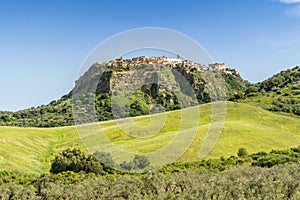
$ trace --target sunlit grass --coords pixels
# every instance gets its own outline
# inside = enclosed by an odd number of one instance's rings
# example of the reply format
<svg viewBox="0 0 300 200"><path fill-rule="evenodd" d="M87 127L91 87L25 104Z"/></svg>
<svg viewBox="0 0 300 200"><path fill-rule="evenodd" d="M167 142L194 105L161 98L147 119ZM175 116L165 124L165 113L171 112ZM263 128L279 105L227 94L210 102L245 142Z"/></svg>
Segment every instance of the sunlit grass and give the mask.
<svg viewBox="0 0 300 200"><path fill-rule="evenodd" d="M69 147L74 147L85 148L81 141L84 141L85 146L91 151L95 151L100 147L106 151L112 151L111 143L118 148L133 154L138 153L147 153L159 150L172 142L176 136L178 130L189 132L193 128L197 128L195 136L190 146L184 154L180 157L179 162L195 161L199 159L199 153L209 127L211 118L211 104L207 104L187 110L186 115L179 110L153 116L146 116L136 117L131 120L125 119L118 121L109 121L97 123L81 125L77 127L81 134L78 135L76 127L47 128L28 128L0 127L0 170L16 170L33 173L39 173L48 171L50 166L50 162L59 151ZM272 149L286 149L291 147L300 145L300 119L297 117L280 115L266 111L258 107L240 103L227 102L226 119L220 138L213 149L206 158L218 158L221 156L228 156L235 155L240 147L245 147L249 153L261 151L269 151ZM121 151L113 153L114 158L121 161L125 155ZM180 143L184 143L184 136L176 143L178 149L181 148ZM200 119L197 118L200 109ZM219 112L214 114L221 115Z"/></svg>

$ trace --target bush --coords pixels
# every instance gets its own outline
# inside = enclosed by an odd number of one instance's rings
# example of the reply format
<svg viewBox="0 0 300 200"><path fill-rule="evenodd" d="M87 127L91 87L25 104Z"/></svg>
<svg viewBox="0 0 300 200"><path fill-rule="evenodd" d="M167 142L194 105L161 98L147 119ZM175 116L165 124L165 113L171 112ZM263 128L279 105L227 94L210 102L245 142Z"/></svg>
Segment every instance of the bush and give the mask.
<svg viewBox="0 0 300 200"><path fill-rule="evenodd" d="M91 155L88 155L83 152L79 149L68 149L56 156L51 165L51 167L50 172L54 173L58 173L66 171L70 171L77 172L83 171L87 173L92 173L99 174L103 173L103 169L101 164L98 162L96 158Z"/></svg>
<svg viewBox="0 0 300 200"><path fill-rule="evenodd" d="M96 151L93 155L98 161L106 166L110 167L114 167L115 165L115 163L113 159L111 154L109 153L104 152Z"/></svg>
<svg viewBox="0 0 300 200"><path fill-rule="evenodd" d="M87 177L81 181L74 182L64 182L58 181L52 182L46 181L39 186L40 190L36 195L42 199L141 199L299 199L300 195L299 191L300 187L300 164L287 165L276 166L270 169L266 169L255 167L238 168L223 172L214 173L206 172L201 173L190 171L182 173L173 173L165 174L152 172L136 175L135 174L118 176L109 176L99 177L95 176ZM41 183L41 181L36 182Z"/></svg>
<svg viewBox="0 0 300 200"><path fill-rule="evenodd" d="M143 169L149 166L150 165L150 161L144 156L136 155L135 156L133 160L134 166L136 169Z"/></svg>
<svg viewBox="0 0 300 200"><path fill-rule="evenodd" d="M295 163L300 161L300 148L298 147L296 148L292 148L289 150L272 150L269 154L265 153L259 153L251 155L252 159L254 160L252 163L253 166L268 167L270 167L269 168L279 164L290 163Z"/></svg>
<svg viewBox="0 0 300 200"><path fill-rule="evenodd" d="M150 161L144 156L139 155L135 155L134 159L132 161L126 162L124 160L124 162L120 164L120 167L126 170L137 170L144 169L150 165Z"/></svg>
<svg viewBox="0 0 300 200"><path fill-rule="evenodd" d="M239 148L237 155L240 157L246 157L248 154L245 148Z"/></svg>

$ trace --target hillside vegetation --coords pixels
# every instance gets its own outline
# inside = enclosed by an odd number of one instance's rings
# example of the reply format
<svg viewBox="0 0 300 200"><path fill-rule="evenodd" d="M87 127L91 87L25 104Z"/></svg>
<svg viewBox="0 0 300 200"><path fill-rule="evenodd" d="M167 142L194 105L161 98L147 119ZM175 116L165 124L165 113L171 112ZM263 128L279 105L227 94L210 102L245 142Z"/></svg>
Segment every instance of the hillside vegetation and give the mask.
<svg viewBox="0 0 300 200"><path fill-rule="evenodd" d="M241 102L260 107L269 111L281 113L286 113L294 115L300 115L300 67L293 67L295 68L283 71L260 83L254 84L250 84L244 80L237 74L232 74L220 73L217 77L225 81L225 90L227 100ZM117 115L112 115L112 103L111 94L116 82L129 70L121 67L109 67L102 71L105 64L96 63L81 77L76 82L79 90L84 90L84 95L77 99L75 110L81 113L89 112L89 108L85 108L86 102L93 100L95 105L96 118L92 120L88 118L83 120L82 123L88 123L94 121L103 121L125 117L124 112ZM72 90L69 94L65 95L61 99L52 101L49 104L14 112L8 112L0 111L0 126L37 127L54 127L74 125L74 121L72 95L75 92ZM152 108L153 104L159 105L167 111L182 109L178 101L178 97L171 91L161 86L151 84L145 85L141 88L135 91L129 98L129 112L130 116L134 116L147 115L149 112L154 113L161 111L156 107ZM204 78L203 72L191 71L180 66L176 66L176 71L183 75L192 87L196 93L196 97L199 104L207 103L211 101L211 96L207 88L211 86ZM135 68L149 67L149 65L135 66ZM175 74L168 72L170 77L176 78ZM96 94L91 93L96 91Z"/></svg>
<svg viewBox="0 0 300 200"><path fill-rule="evenodd" d="M92 174L88 174L68 172L57 174L46 174L39 177L29 177L13 174L0 174L0 191L0 198L5 200L14 199L54 199L78 200L103 199L202 199L257 199L261 200L268 199L287 199L298 200L300 197L300 165L299 164L288 164L276 166L272 168L247 167L215 173L204 171L200 172L190 171L182 173L171 173L167 174L154 172L153 171L140 175L115 175L99 176ZM5 180L7 184L1 184Z"/></svg>
<svg viewBox="0 0 300 200"><path fill-rule="evenodd" d="M287 149L291 147L299 146L300 136L300 119L296 117L279 115L256 107L241 103L227 102L226 120L221 136L212 152L206 158L218 158L221 156L228 156L235 155L240 146L246 148L249 153L254 153L260 151L269 151L273 149ZM56 153L70 147L75 147L84 148L79 137L75 127L50 128L26 128L0 127L0 170L17 170L22 172L35 173L39 173L49 171L50 163ZM146 138L134 137L132 135L140 136L148 132L141 132L141 128L131 129L131 135L125 134L120 128L115 121L99 122L99 126L103 129L106 136L118 147L134 153L145 153L157 150L171 141L179 127L180 114L181 110L168 112L166 118L166 123L159 133ZM210 124L211 112L211 103L199 106L200 114L199 128L192 144L179 160L179 162L190 162L199 160L199 152ZM99 134L92 132L91 137L87 137L86 143L90 149L96 148L99 143ZM149 122L149 116L140 116L132 119L140 125L147 125ZM183 131L191 128L189 123L184 123L182 129ZM116 161L120 161L120 157L117 153L112 155ZM80 125L89 128L90 124ZM191 117L196 113L191 112Z"/></svg>
<svg viewBox="0 0 300 200"><path fill-rule="evenodd" d="M124 117L124 113L112 115L112 94L119 80L122 82L122 77L126 79L126 75L131 72L129 68L124 68L120 66L107 67L105 63L94 63L84 75L77 80L75 86L71 92L60 99L52 101L48 104L14 112L0 112L0 126L39 127L54 127L74 125L74 117L72 108L81 113L85 113L92 109L87 106L87 102L93 101L95 104L96 119L85 118L81 123L87 123L95 121L104 121ZM191 98L187 93L186 85L181 83L183 78L186 82L186 84L190 85L195 93L195 101L190 100L192 105L210 102L212 97L208 88L213 83L208 83L204 76L205 71L193 71L181 65L171 68L161 65L160 68L164 70L161 74L168 77L168 81L160 80L159 84L155 84L151 82L161 75L155 72L152 65L137 65L133 67L137 72L136 76L140 77L149 76L149 84L142 84L126 99L129 99L129 112L130 116L137 116L160 112L161 108L167 111L176 110L186 107L180 104L179 95L174 93L174 86L177 86L185 97ZM228 99L232 99L236 95L243 92L248 84L248 82L243 80L238 74L229 74L212 70L211 73L216 73L216 80L225 80L224 90ZM72 103L72 96L75 92L83 94ZM152 107L153 104L160 105L160 109L156 107ZM118 99L122 97L122 95L118 95ZM137 79L133 82L137 84ZM131 88L126 88L129 92ZM132 86L132 83L127 84ZM123 92L125 89L121 88Z"/></svg>
<svg viewBox="0 0 300 200"><path fill-rule="evenodd" d="M262 82L251 86L245 91L244 95L240 96L241 99L238 101L258 106L270 111L277 112L288 113L296 115L300 115L300 67L294 67L296 68L286 70L281 72Z"/></svg>

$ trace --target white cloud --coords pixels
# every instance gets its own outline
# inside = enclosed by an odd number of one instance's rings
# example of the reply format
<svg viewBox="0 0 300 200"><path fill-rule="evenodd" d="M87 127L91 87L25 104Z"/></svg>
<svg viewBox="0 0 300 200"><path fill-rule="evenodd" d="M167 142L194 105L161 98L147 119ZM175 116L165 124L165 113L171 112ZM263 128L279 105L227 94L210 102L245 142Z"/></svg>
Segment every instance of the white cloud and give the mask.
<svg viewBox="0 0 300 200"><path fill-rule="evenodd" d="M293 6L289 6L285 11L285 14L288 16L295 17L299 18L300 16L300 0L271 0L273 1L282 2L280 3L289 4L293 4Z"/></svg>
<svg viewBox="0 0 300 200"><path fill-rule="evenodd" d="M300 3L300 0L278 0L282 3L290 4L295 3Z"/></svg>

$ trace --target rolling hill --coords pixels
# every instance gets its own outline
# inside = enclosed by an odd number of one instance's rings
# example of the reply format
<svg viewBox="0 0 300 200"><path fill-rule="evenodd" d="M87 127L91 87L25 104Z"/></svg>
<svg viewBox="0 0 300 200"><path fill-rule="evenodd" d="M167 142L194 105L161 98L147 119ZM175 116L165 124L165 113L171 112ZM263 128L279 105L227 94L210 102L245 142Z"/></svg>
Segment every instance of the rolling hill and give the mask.
<svg viewBox="0 0 300 200"><path fill-rule="evenodd" d="M170 66L166 64L155 65L142 63L123 66L124 64L117 62L115 66L104 62L93 64L79 79L75 81L75 86L68 94L57 100L53 100L48 104L13 112L0 111L0 126L37 127L57 127L74 125L74 114L72 108L78 109L78 112L84 113L91 108L84 108L86 102L92 100L96 103L94 107L96 114L96 118L92 120L88 118L81 123L87 123L95 121L104 121L123 117L122 112L119 117L112 114L112 96L120 82L126 85L132 85L140 83L142 81L147 81L139 86L130 97L130 116L135 116L145 115L150 113L159 112L150 106L156 104L161 106L164 110L169 111L184 108L180 103L180 99L174 92L174 87L180 91L185 97L192 96L196 101L189 100L193 105L206 103L212 100L210 88L213 82L204 77L206 77L214 75L216 80L225 80L224 89L227 99L233 98L235 94L243 92L248 84L248 82L242 79L238 72L232 69L226 68L227 71L221 71L216 68L208 68L189 60L188 65L184 61ZM126 78L131 72L137 74L130 74L141 79L135 78L133 82L128 83ZM82 94L83 96L74 100L74 94ZM132 62L135 58L123 62ZM189 92L191 87L194 92ZM130 87L125 89L130 91Z"/></svg>
<svg viewBox="0 0 300 200"><path fill-rule="evenodd" d="M227 106L224 128L218 141L214 149L210 152L206 158L218 158L222 156L236 155L238 148L243 147L247 149L249 153L261 151L269 151L273 149L286 149L291 147L300 145L300 118L295 116L286 116L270 112L257 107L242 103L226 102ZM0 127L0 170L15 170L28 173L35 173L48 172L50 165L50 161L58 151L71 147L85 148L81 141L77 131L75 126L70 126L57 128L28 128L6 127ZM130 135L125 134L114 120L110 121L96 123L110 140L113 143L118 147L134 153L144 153L152 151L162 147L172 140L176 132L179 128L178 121L181 115L181 110L167 112L165 116L162 114L156 114L158 118L166 116L166 122L161 130L157 134L148 136L140 128L132 129ZM180 157L179 162L195 161L200 159L198 156L207 131L210 124L212 103L208 103L192 108L194 110L200 109L200 118L197 132L192 143L185 153ZM84 140L91 150L98 145L97 140L98 135L91 132L91 138ZM142 127L148 124L150 120L149 116L133 117L133 121ZM180 128L184 131L189 131L191 125L187 122ZM84 127L88 129L96 124L86 124L78 126L77 128ZM118 161L120 157L117 153L112 155ZM125 121L122 127L132 126ZM198 114L191 111L191 117Z"/></svg>
<svg viewBox="0 0 300 200"><path fill-rule="evenodd" d="M240 102L247 103L252 105L259 106L267 110L280 113L287 113L296 115L300 116L300 67L296 67L283 71L271 77L260 83L254 84L247 88L242 99L238 100Z"/></svg>
<svg viewBox="0 0 300 200"><path fill-rule="evenodd" d="M300 145L300 114L300 68L296 67L279 73L261 83L251 84L241 78L238 72L232 69L224 68L225 64L215 64L223 68L209 68L189 61L185 61L167 66L167 70L160 72L168 77L167 81L163 78L159 84L153 84L152 79L158 79L158 75L150 64L134 64L133 60L124 60L130 64L116 62L116 66L110 63L96 63L76 81L75 88L68 94L48 104L15 112L0 112L0 170L15 170L23 172L40 174L49 170L50 162L59 151L71 147L78 147L92 152L98 150L111 152L116 162L120 163L136 154L147 154L151 152L159 152L152 155L150 160L153 166L157 166L161 162L160 155L164 155L169 161L188 162L196 161L202 158L216 158L234 155L240 147L244 147L250 153L275 149L285 149ZM123 97L117 101L124 102L125 96L129 97L129 118L121 112L113 115L112 96L114 92L121 92L114 89L132 68L138 71L137 77L146 77L149 81L129 95L116 95ZM207 79L206 75L217 80L225 80L222 92L226 93L226 98L214 99L214 94L209 91L209 87L216 87ZM182 106L174 92L172 86L177 86L188 101L188 106ZM196 103L192 100L192 96L186 93L186 85L180 81L180 76L184 77L195 92ZM79 126L74 126L74 118L78 114L83 116ZM162 113L158 110L153 112L152 105L159 105L167 113ZM83 96L75 101L72 95L78 91L82 91ZM122 90L131 91L132 84L125 83ZM89 119L89 110L95 110L95 119ZM226 106L226 110L219 110L215 108ZM95 103L83 106L91 100ZM157 65L158 68L165 68L165 65ZM135 79L133 83L140 82Z"/></svg>

